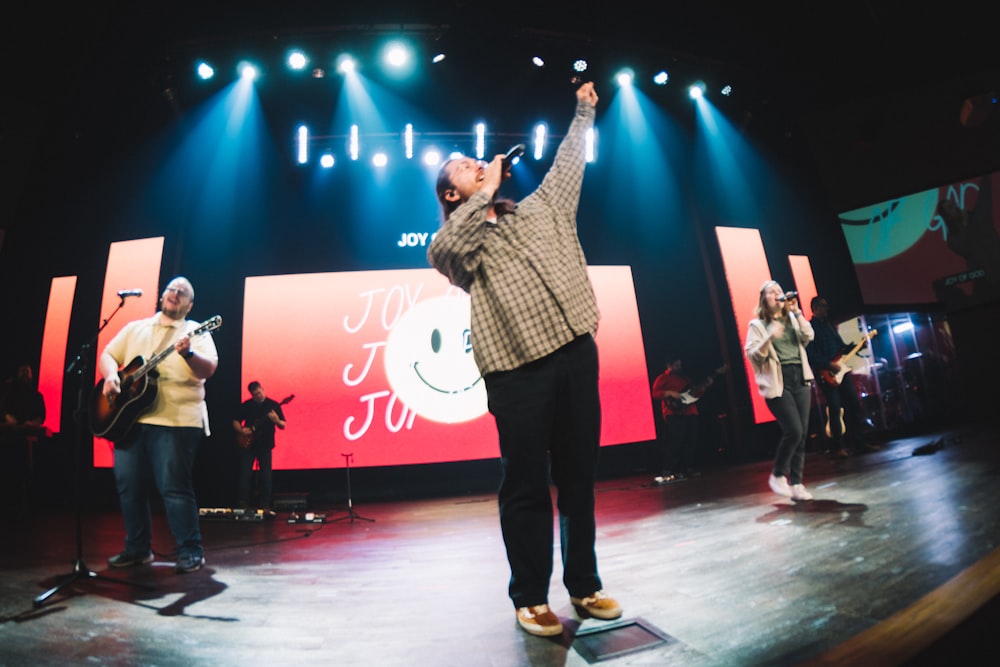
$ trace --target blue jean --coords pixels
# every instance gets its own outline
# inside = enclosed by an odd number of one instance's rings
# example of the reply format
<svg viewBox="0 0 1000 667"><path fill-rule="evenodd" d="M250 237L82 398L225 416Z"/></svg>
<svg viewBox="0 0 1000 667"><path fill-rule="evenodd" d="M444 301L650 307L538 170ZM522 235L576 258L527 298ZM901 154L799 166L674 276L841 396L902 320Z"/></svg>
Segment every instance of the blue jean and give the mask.
<svg viewBox="0 0 1000 667"><path fill-rule="evenodd" d="M152 536L151 500L154 486L161 496L168 524L175 539L178 555L189 553L201 557L202 549L198 508L193 485L193 467L197 446L203 434L201 428L155 426L141 423L135 425L127 437L115 445L114 460L114 471L125 528L125 552L145 554L151 550Z"/></svg>
<svg viewBox="0 0 1000 667"><path fill-rule="evenodd" d="M782 432L776 454L772 473L776 476L786 476L791 485L801 484L803 480L804 463L811 397L810 387L805 383L801 364L783 364L781 368L784 388L782 395L776 398L766 400L766 404L776 419Z"/></svg>
<svg viewBox="0 0 1000 667"><path fill-rule="evenodd" d="M497 423L503 472L498 497L501 528L511 571L508 591L515 608L546 604L553 565L553 511L549 477L556 487L564 584L572 597L585 597L602 588L597 569L595 547L594 486L599 445L601 415L598 386L598 359L594 339L589 335L580 337L543 358L511 371L491 373L485 377L489 408Z"/></svg>

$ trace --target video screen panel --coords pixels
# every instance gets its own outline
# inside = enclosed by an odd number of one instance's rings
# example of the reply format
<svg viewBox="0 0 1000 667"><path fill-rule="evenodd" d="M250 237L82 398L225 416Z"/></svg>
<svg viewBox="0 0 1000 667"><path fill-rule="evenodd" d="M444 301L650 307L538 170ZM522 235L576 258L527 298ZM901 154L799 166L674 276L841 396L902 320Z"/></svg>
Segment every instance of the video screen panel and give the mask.
<svg viewBox="0 0 1000 667"><path fill-rule="evenodd" d="M1000 215L995 194L1000 184L1000 172L965 180L841 214L840 219L865 303L871 305L918 305L939 303L952 308L980 304L1000 298Z"/></svg>
<svg viewBox="0 0 1000 667"><path fill-rule="evenodd" d="M352 466L385 466L485 459L499 456L495 424L487 409L484 383L472 358L469 334L469 298L432 269L320 273L253 277L245 280L242 386L259 380L269 398L287 402L283 408L288 424L274 453L274 469L315 469L343 467L345 454L353 454ZM600 357L600 385L603 414L601 445L646 441L656 437L631 269L625 265L589 268L602 318L596 339Z"/></svg>

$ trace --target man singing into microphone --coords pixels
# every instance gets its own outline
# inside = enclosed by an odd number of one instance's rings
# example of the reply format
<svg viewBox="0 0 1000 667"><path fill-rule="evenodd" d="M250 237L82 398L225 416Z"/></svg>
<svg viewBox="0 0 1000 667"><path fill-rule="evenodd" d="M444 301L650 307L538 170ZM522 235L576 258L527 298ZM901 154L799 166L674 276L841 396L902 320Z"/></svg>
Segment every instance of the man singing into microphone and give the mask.
<svg viewBox="0 0 1000 667"><path fill-rule="evenodd" d="M598 97L589 81L578 88L575 116L540 187L517 203L495 198L504 176L503 154L486 164L467 157L447 161L438 173L437 194L446 220L428 249L429 262L455 285L470 293L472 349L486 384L489 408L497 423L503 472L499 493L500 522L511 572L508 589L520 626L531 635L549 636L562 634L562 622L548 607L548 588L552 571L553 517L548 475L557 487L564 584L579 615L614 620L623 613L618 603L603 592L595 551L594 485L600 433L597 350L594 339L599 316L575 224L585 166L585 132L593 126Z"/></svg>
<svg viewBox="0 0 1000 667"><path fill-rule="evenodd" d="M107 560L112 568L121 568L153 562L150 506L154 484L162 499L168 524L175 539L177 551L176 572L187 573L200 569L205 563L199 524L199 513L193 486L193 470L196 448L203 435L208 435L208 416L205 401L205 380L214 374L218 360L215 344L210 335L188 336L199 324L185 318L193 307L194 289L185 277L176 277L169 282L161 297L161 310L151 317L126 323L106 346L99 359L99 370L104 379L102 390L108 396L121 393L120 369L138 356L148 359L170 347L177 353L168 356L157 366L156 397L122 438L115 442L113 467L126 531L123 551Z"/></svg>

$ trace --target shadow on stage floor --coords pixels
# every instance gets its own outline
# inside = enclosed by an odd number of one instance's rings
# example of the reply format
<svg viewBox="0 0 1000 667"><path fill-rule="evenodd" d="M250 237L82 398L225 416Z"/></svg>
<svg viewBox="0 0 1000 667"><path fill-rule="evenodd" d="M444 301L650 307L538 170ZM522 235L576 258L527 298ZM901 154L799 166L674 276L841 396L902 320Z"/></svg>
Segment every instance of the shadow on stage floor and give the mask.
<svg viewBox="0 0 1000 667"><path fill-rule="evenodd" d="M112 509L88 509L79 515L65 508L41 508L5 517L0 638L0 665L82 664L233 665L259 664L428 665L654 665L941 664L982 648L998 617L1000 507L995 497L1000 468L996 428L967 425L891 440L880 451L839 461L814 451L807 456L807 483L816 500L802 504L778 498L767 490L768 461L710 468L700 477L658 488L645 473L602 479L597 489L599 562L605 586L626 608L621 628L576 617L560 581L562 571L556 562L549 603L564 620L565 634L550 640L528 636L517 627L506 593L508 571L492 492L355 505L356 513L374 521L353 520L343 505L310 506L314 523L297 523L289 511L263 521L202 520L208 566L191 575L175 575L168 531L157 513L153 565L106 573L105 559L121 548L120 516ZM33 601L72 570L78 550L85 567L115 580L80 577L38 606ZM637 636L648 643L632 651Z"/></svg>

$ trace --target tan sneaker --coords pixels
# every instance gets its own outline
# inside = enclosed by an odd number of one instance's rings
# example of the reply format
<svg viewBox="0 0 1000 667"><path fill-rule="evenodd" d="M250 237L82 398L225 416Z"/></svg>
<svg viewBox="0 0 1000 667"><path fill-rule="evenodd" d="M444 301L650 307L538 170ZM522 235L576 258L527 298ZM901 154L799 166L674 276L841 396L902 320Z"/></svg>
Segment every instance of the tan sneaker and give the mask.
<svg viewBox="0 0 1000 667"><path fill-rule="evenodd" d="M518 608L516 614L519 625L530 634L545 637L563 634L563 627L560 620L549 608L547 604Z"/></svg>
<svg viewBox="0 0 1000 667"><path fill-rule="evenodd" d="M604 620L612 620L618 618L622 615L622 609L616 600L610 597L602 590L598 590L589 596L582 598L571 597L570 600L578 612L582 616L589 616Z"/></svg>

